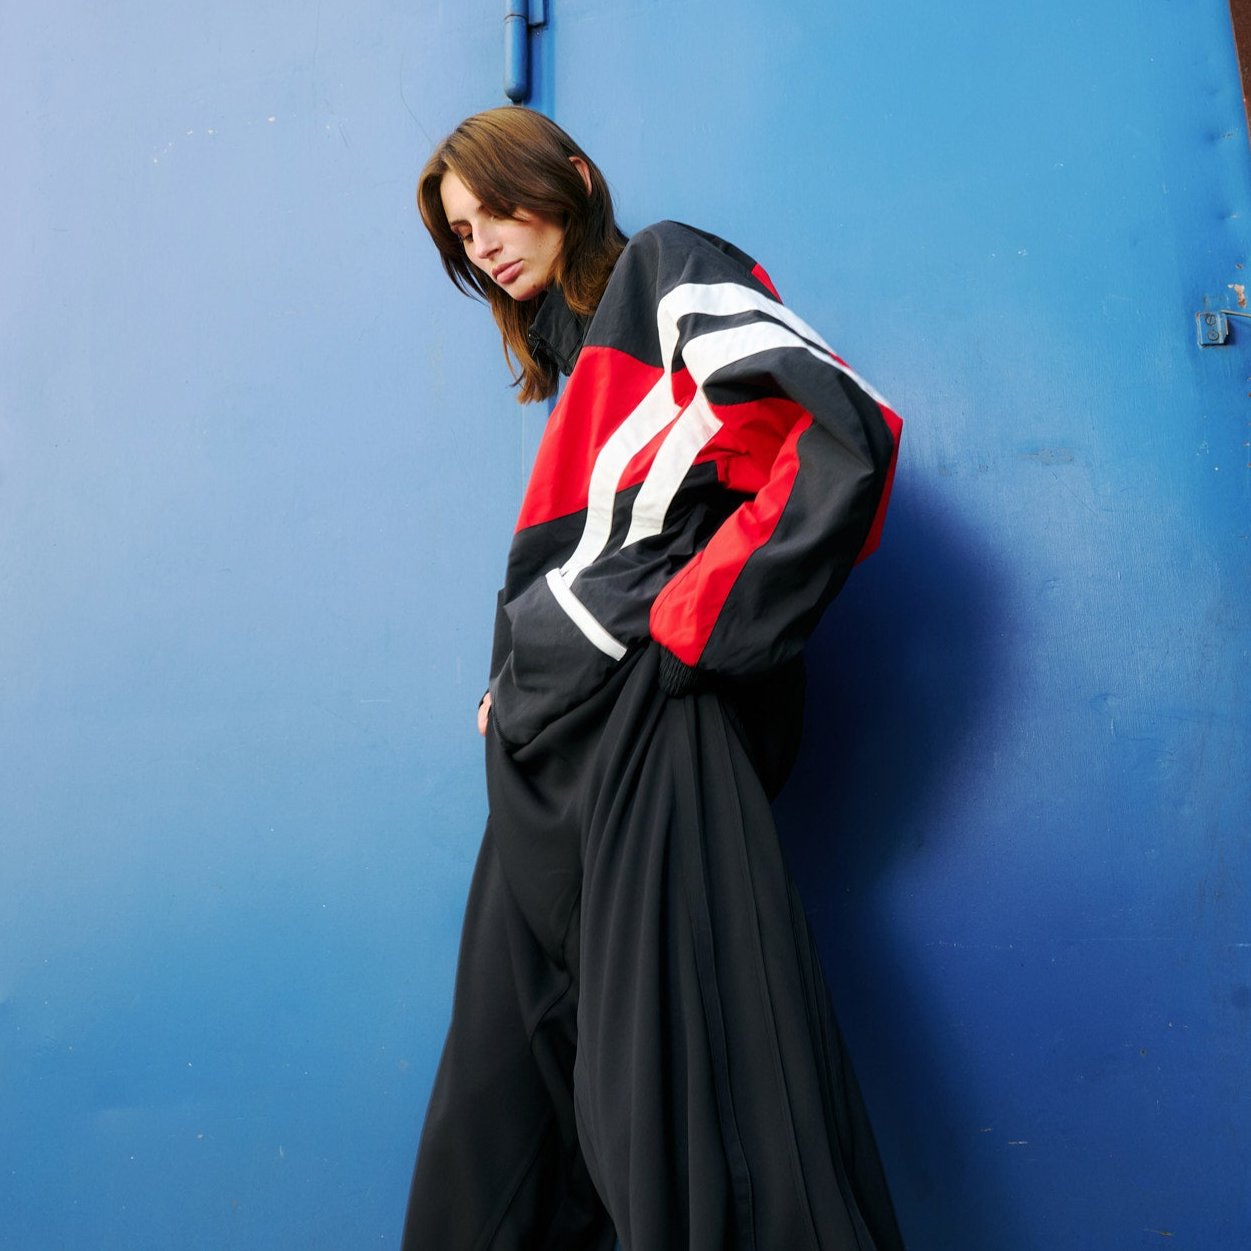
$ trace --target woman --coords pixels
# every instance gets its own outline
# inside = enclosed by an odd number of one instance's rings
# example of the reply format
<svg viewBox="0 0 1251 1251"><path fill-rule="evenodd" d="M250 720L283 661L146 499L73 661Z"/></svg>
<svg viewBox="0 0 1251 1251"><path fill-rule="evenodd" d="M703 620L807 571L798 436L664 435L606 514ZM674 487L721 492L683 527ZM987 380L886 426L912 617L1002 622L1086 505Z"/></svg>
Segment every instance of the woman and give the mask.
<svg viewBox="0 0 1251 1251"><path fill-rule="evenodd" d="M765 272L737 248L689 227L664 222L624 239L601 171L559 127L541 115L513 106L469 117L437 148L420 177L418 207L454 284L489 301L525 402L548 398L569 375L542 439L511 548L479 728L485 734L490 814L466 912L452 1021L424 1126L403 1241L409 1251L623 1249L883 1251L902 1246L871 1133L835 1027L807 926L782 862L768 805L792 763L802 710L801 645L856 560L877 541L900 423L776 295Z"/></svg>

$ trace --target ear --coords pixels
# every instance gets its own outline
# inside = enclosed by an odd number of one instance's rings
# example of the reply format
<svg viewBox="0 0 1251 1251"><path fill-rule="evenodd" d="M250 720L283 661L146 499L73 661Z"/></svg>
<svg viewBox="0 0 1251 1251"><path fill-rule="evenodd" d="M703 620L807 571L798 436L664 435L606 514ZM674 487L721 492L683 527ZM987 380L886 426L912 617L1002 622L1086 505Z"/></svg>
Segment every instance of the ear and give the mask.
<svg viewBox="0 0 1251 1251"><path fill-rule="evenodd" d="M580 174L588 196L591 194L592 186L592 181L587 162L582 158L578 156L570 156L568 159L578 172Z"/></svg>

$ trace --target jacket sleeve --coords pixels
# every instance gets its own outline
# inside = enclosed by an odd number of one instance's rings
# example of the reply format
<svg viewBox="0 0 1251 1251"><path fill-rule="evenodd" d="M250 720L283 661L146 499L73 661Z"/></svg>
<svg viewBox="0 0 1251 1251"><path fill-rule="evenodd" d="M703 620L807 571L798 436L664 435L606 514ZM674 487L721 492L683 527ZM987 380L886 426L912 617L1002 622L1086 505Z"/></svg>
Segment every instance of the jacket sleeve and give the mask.
<svg viewBox="0 0 1251 1251"><path fill-rule="evenodd" d="M775 299L764 272L757 269L752 283L687 284L668 333L697 387L696 398L719 424L752 422L750 406L767 407L772 421L782 412L790 420L761 488L720 526L706 546L664 586L650 610L650 634L662 648L660 684L673 695L696 687L702 674L744 675L769 669L796 655L857 560L877 546L902 426L894 412L831 351L814 331ZM662 300L661 335L666 335Z"/></svg>

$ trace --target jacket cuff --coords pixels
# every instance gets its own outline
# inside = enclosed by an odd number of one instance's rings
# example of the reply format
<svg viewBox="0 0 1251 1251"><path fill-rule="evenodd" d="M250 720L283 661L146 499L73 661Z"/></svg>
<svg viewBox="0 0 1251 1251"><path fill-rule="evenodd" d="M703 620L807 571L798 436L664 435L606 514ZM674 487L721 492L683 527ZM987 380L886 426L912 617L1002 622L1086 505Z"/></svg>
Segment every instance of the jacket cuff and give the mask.
<svg viewBox="0 0 1251 1251"><path fill-rule="evenodd" d="M659 645L660 661L658 676L658 683L661 689L670 696L679 697L692 693L698 686L700 674L698 669L686 664L664 646Z"/></svg>

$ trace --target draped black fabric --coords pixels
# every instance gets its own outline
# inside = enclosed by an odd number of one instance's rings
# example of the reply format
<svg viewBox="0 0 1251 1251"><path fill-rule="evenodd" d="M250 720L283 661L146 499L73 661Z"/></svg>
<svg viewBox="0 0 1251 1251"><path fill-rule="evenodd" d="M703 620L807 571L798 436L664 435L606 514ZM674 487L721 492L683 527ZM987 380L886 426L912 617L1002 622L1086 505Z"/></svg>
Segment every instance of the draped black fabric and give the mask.
<svg viewBox="0 0 1251 1251"><path fill-rule="evenodd" d="M659 649L652 644L630 654L598 692L515 751L489 733L487 752L491 814L468 904L451 1026L425 1123L405 1226L404 1251L609 1251L616 1237L627 1251L896 1251L902 1244L861 1096L836 1027L808 927L778 845L768 800L790 765L797 736L802 679L795 665L761 679L671 698L658 687Z"/></svg>

